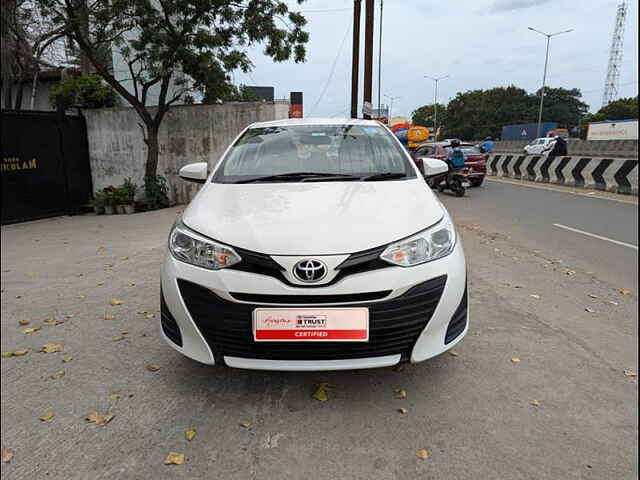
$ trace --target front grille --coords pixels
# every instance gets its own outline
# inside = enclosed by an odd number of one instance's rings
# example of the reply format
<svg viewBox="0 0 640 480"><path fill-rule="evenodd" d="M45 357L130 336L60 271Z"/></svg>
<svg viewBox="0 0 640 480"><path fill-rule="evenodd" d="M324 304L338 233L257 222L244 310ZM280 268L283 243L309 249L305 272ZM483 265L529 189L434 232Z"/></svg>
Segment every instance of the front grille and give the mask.
<svg viewBox="0 0 640 480"><path fill-rule="evenodd" d="M231 292L230 295L239 301L263 304L303 304L307 305L312 304L342 303L351 302L360 302L378 300L386 297L391 294L390 290L384 291L342 295L281 295L274 295L243 293Z"/></svg>
<svg viewBox="0 0 640 480"><path fill-rule="evenodd" d="M456 339L464 330L467 324L468 302L468 287L466 287L460 304L453 316L448 326L445 338L445 345Z"/></svg>
<svg viewBox="0 0 640 480"><path fill-rule="evenodd" d="M176 321L167 306L163 295L161 290L161 326L164 333L172 342L181 347L183 344L180 330Z"/></svg>
<svg viewBox="0 0 640 480"><path fill-rule="evenodd" d="M260 359L283 360L317 360L361 358L400 354L403 360L407 360L418 337L429 321L439 302L447 280L447 276L441 276L413 287L402 296L385 301L349 305L356 307L369 307L370 339L367 343L331 342L254 342L252 331L252 313L261 303L247 304L231 302L221 298L205 287L182 280L178 280L180 291L192 318L219 361L225 356ZM333 306L324 304L325 309Z"/></svg>
<svg viewBox="0 0 640 480"><path fill-rule="evenodd" d="M309 284L301 285L290 282L283 274L284 268L272 259L270 255L255 252L234 247L236 251L242 259L242 261L229 267L229 269L242 271L269 276L273 277L290 286L306 288L318 288L332 285L344 278L351 275L368 271L384 268L391 267L392 265L379 259L380 254L386 249L386 245L351 254L346 260L336 267L338 274L328 283L315 285Z"/></svg>

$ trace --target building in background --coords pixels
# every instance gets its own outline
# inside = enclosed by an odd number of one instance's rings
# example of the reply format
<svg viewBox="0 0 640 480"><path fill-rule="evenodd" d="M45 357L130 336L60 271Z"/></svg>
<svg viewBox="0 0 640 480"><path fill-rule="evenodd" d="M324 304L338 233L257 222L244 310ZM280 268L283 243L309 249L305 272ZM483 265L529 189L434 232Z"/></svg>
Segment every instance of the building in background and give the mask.
<svg viewBox="0 0 640 480"><path fill-rule="evenodd" d="M610 120L589 123L587 136L587 140L638 140L639 127L637 119L628 119L624 120Z"/></svg>
<svg viewBox="0 0 640 480"><path fill-rule="evenodd" d="M247 90L257 97L262 100L271 102L274 101L274 86L245 86Z"/></svg>
<svg viewBox="0 0 640 480"><path fill-rule="evenodd" d="M520 124L503 126L502 128L501 141L507 141L524 140L529 141L537 138L537 131L538 123L529 123L527 124ZM557 128L559 125L555 122L545 122L541 124L540 135L541 137L545 137L549 131Z"/></svg>

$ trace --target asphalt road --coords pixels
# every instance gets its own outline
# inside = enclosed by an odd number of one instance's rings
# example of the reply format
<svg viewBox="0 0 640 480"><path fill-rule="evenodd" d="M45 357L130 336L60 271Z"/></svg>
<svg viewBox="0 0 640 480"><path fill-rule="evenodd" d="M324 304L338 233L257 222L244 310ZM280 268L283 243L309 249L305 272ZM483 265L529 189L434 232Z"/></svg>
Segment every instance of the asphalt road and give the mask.
<svg viewBox="0 0 640 480"><path fill-rule="evenodd" d="M1 444L13 453L10 463L2 463L2 479L146 479L150 478L293 479L635 479L638 475L638 380L624 371L638 369L638 294L621 295L620 288L629 287L635 253L621 248L606 261L583 259L598 251L614 252L613 248L547 225L556 222L594 232L586 217L565 218L559 214L564 203L610 215L628 205L560 195L552 203L548 192L491 183L463 198L442 196L457 221L470 263L472 330L452 354L402 368L330 373L277 373L244 371L200 365L182 357L163 343L158 333L159 269L168 230L179 209L127 216L61 218L2 227L2 352L27 348L27 355L1 359ZM93 411L114 416L105 427L85 422L85 416ZM332 384L326 403L310 398L319 381ZM186 454L184 465L163 465L171 451ZM62 344L63 353L37 353L42 344ZM615 256L622 255L628 277L616 276ZM610 231L607 236L633 243L628 230ZM394 389L406 389L406 399L394 399ZM425 448L431 457L422 461L415 454ZM189 443L183 433L190 428L197 434ZM44 322L50 316L65 322L55 326ZM151 363L161 367L154 373L144 368ZM38 419L50 411L55 415L48 421ZM22 333L28 327L41 327L34 333ZM121 305L111 306L112 298L123 300ZM29 326L19 326L18 320L30 320Z"/></svg>

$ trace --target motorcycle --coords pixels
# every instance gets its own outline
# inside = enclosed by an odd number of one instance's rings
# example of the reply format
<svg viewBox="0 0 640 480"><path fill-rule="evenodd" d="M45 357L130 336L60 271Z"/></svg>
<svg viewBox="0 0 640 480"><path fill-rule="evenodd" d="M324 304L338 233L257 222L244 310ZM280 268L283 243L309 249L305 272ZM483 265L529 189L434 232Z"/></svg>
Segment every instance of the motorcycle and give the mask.
<svg viewBox="0 0 640 480"><path fill-rule="evenodd" d="M469 172L468 168L452 169L450 167L449 172L441 176L432 178L428 180L428 184L432 189L436 189L441 193L448 189L452 191L457 197L463 197L466 192L466 188L471 186L469 179Z"/></svg>

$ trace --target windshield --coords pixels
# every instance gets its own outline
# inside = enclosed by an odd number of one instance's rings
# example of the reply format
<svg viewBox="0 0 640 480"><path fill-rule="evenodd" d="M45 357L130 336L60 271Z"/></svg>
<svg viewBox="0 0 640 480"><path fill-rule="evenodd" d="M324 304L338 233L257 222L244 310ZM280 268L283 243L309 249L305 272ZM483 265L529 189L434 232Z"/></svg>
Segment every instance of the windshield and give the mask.
<svg viewBox="0 0 640 480"><path fill-rule="evenodd" d="M388 174L381 179L395 180L406 178L415 178L415 172L401 149L385 128L376 126L339 125L335 126L280 126L249 129L236 143L224 159L211 180L217 183L228 183L245 182L270 177L268 181L300 181L300 177L312 177L316 180L338 179L347 178L357 180L380 174Z"/></svg>

